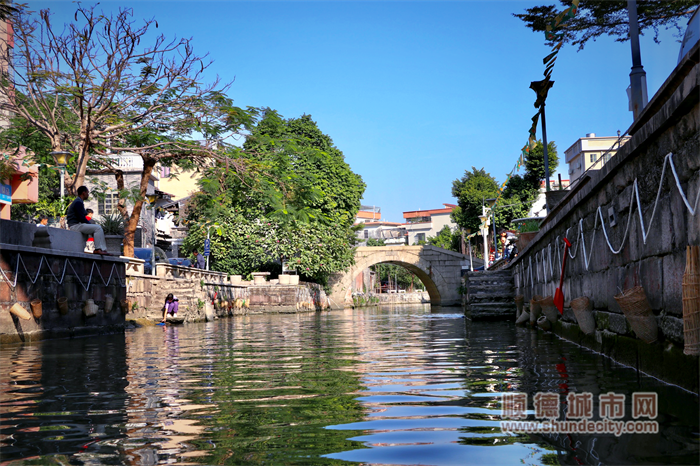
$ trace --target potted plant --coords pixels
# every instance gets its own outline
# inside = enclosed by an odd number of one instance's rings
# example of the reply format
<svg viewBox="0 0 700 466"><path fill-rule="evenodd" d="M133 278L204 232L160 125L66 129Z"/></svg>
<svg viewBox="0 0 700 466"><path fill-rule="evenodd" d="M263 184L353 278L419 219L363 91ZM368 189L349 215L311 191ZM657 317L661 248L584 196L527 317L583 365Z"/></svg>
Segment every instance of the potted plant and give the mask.
<svg viewBox="0 0 700 466"><path fill-rule="evenodd" d="M108 253L115 255L121 255L121 247L124 236L125 221L121 214L117 212L112 212L111 214L103 215L98 223L102 228L104 232Z"/></svg>
<svg viewBox="0 0 700 466"><path fill-rule="evenodd" d="M537 235L539 231L539 227L541 220L540 218L529 218L519 223L518 228L519 232L517 246L519 252L522 252L532 240Z"/></svg>

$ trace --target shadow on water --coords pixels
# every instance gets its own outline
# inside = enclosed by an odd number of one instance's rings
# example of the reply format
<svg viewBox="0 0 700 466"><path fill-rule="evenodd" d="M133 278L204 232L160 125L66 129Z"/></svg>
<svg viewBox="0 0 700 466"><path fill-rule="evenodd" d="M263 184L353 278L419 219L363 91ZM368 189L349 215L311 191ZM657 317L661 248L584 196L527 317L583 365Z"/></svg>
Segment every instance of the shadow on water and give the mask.
<svg viewBox="0 0 700 466"><path fill-rule="evenodd" d="M48 464L301 464L401 464L449 465L516 464L698 464L698 399L694 395L637 373L589 351L554 337L502 322L472 322L463 318L460 309L410 305L292 315L252 315L187 326L146 327L115 335L0 348L0 423L0 456L3 461ZM639 435L517 435L504 433L500 427L503 392L527 392L532 419L532 398L536 392L558 392L563 406L566 393L592 392L597 411L597 395L611 391L627 395L628 405L633 391L658 392L660 433Z"/></svg>

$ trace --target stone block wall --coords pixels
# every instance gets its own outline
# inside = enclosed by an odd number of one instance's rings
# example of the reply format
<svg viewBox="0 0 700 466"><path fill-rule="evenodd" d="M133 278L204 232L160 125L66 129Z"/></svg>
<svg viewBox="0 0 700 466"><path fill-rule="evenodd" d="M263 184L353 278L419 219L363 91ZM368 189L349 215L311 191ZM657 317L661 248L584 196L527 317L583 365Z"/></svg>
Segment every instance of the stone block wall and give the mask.
<svg viewBox="0 0 700 466"><path fill-rule="evenodd" d="M127 260L113 257L97 257L91 254L62 252L54 250L8 244L0 244L0 343L25 342L49 338L60 338L121 331L125 321L121 302L126 296L125 280ZM10 309L16 302L31 313L30 304L31 300L41 300L42 317L23 320L10 313ZM95 316L87 317L82 310L87 299L92 299L99 308ZM64 314L59 311L57 303L60 297L68 298L68 311ZM112 295L113 303L110 308L105 307L107 294Z"/></svg>
<svg viewBox="0 0 700 466"><path fill-rule="evenodd" d="M251 313L281 313L320 310L327 308L327 299L323 290L319 285L307 283L296 285L235 285L225 282L211 282L198 278L171 278L134 274L127 278L127 299L131 302L127 319L144 318L159 321L162 317L162 308L167 294L171 293L178 298L180 304L178 314L189 322L203 321L208 320L207 313L219 317L241 315Z"/></svg>
<svg viewBox="0 0 700 466"><path fill-rule="evenodd" d="M567 261L563 290L566 301L583 296L591 298L597 327L595 336L585 336L579 330L569 309L555 331L579 343L609 355L621 362L698 392L698 359L683 355L682 285L687 245L700 245L700 214L697 201L700 189L700 109L698 105L700 70L697 45L694 53L683 61L630 129L631 139L601 170L592 172L577 184L545 220L538 235L509 267L513 272L517 294L523 294L527 302L533 295L552 296L559 285L564 236L571 241L573 248ZM649 345L637 340L614 296L636 285L643 287L659 326L659 342ZM640 205L644 228L640 221ZM676 182L671 163L678 177Z"/></svg>

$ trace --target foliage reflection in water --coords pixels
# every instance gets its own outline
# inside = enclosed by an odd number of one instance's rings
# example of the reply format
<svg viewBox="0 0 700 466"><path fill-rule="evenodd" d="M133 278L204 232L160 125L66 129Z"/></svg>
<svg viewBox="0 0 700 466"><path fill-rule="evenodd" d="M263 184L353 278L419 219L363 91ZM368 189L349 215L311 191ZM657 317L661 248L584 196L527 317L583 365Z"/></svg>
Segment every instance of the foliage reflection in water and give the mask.
<svg viewBox="0 0 700 466"><path fill-rule="evenodd" d="M694 395L643 376L575 345L505 323L465 321L457 308L440 310L416 305L298 315L258 315L185 326L143 328L112 336L43 342L1 349L0 409L0 455L4 460L43 463L155 464L161 462L200 464L443 464L693 464L698 462L698 399ZM559 435L506 435L499 428L502 392L521 391L532 395L539 391L604 393L659 392L661 433L651 435Z"/></svg>

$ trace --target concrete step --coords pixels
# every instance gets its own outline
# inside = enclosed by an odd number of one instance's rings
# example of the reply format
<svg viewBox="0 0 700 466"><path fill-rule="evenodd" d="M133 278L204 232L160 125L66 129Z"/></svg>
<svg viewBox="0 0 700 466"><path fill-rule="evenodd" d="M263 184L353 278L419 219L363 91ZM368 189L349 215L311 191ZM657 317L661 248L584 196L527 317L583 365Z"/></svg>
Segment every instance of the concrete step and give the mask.
<svg viewBox="0 0 700 466"><path fill-rule="evenodd" d="M467 306L467 311L471 318L476 320L483 319L493 319L508 320L514 318L516 313L516 305L510 306L504 303L483 303L481 304L471 304Z"/></svg>
<svg viewBox="0 0 700 466"><path fill-rule="evenodd" d="M478 290L486 292L491 291L497 291L501 289L514 289L514 284L509 282L507 283L486 283L482 282L477 284L473 283L468 283L467 286L469 290Z"/></svg>
<svg viewBox="0 0 700 466"><path fill-rule="evenodd" d="M467 277L470 278L496 277L501 276L512 276L512 270L501 270L499 271L492 271L468 273Z"/></svg>
<svg viewBox="0 0 700 466"><path fill-rule="evenodd" d="M486 277L470 277L466 279L464 279L468 282L473 282L475 283L482 282L505 281L503 282L512 281L514 277L508 276L488 276Z"/></svg>
<svg viewBox="0 0 700 466"><path fill-rule="evenodd" d="M468 294L469 302L477 300L481 301L485 301L492 300L501 302L502 301L512 301L514 304L514 296L513 292L491 293L470 293Z"/></svg>

